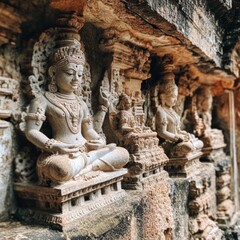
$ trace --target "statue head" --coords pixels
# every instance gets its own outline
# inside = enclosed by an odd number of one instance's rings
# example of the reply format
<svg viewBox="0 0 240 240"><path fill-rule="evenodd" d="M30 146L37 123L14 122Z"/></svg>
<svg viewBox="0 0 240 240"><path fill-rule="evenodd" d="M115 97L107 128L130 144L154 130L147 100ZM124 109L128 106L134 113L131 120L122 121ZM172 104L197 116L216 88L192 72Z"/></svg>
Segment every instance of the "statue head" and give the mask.
<svg viewBox="0 0 240 240"><path fill-rule="evenodd" d="M177 100L178 94L178 88L176 84L172 81L168 81L164 83L160 86L160 92L159 90L160 96L161 104L165 106L171 107L175 106Z"/></svg>
<svg viewBox="0 0 240 240"><path fill-rule="evenodd" d="M119 96L119 101L117 105L117 109L120 110L129 110L131 107L131 103L132 103L131 99L127 94L123 93Z"/></svg>
<svg viewBox="0 0 240 240"><path fill-rule="evenodd" d="M52 56L50 60L50 66L48 70L49 75L51 80L48 86L50 92L54 92L58 91L63 93L72 92L77 89L82 78L83 72L83 67L85 63L85 58L84 54L80 48L80 43L76 39L73 43L66 46L62 46L56 49Z"/></svg>

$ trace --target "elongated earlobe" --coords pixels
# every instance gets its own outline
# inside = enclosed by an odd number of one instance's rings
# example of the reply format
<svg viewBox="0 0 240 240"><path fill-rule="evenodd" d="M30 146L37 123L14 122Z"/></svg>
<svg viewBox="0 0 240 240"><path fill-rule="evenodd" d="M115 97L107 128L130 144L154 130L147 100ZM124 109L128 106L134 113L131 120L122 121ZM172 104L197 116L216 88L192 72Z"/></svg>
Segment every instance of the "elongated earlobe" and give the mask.
<svg viewBox="0 0 240 240"><path fill-rule="evenodd" d="M48 73L51 79L55 76L56 70L54 66L51 66L50 68L49 66Z"/></svg>

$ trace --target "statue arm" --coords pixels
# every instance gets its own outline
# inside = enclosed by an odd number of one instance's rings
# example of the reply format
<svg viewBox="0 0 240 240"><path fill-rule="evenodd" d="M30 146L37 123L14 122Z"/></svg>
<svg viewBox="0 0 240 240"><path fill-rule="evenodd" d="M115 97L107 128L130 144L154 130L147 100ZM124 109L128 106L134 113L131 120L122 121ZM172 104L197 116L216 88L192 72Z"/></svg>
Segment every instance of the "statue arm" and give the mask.
<svg viewBox="0 0 240 240"><path fill-rule="evenodd" d="M88 141L87 144L91 151L92 150L97 149L102 147L106 145L106 144L105 140L101 138L99 134L94 130L92 119L86 104L83 101L84 114L82 124L82 133L85 139Z"/></svg>
<svg viewBox="0 0 240 240"><path fill-rule="evenodd" d="M28 140L34 144L34 145L43 150L47 150L45 148L45 144L49 139L48 137L41 132L40 131L41 128L43 123L46 119L45 114L46 106L46 102L43 97L39 97L32 100L28 113L26 117L26 125L25 134Z"/></svg>
<svg viewBox="0 0 240 240"><path fill-rule="evenodd" d="M79 147L75 144L69 144L58 141L54 139L50 139L44 134L40 131L43 123L46 119L45 112L47 107L47 103L45 98L43 96L33 99L30 105L29 111L26 117L26 127L25 134L28 140L34 144L36 146L46 152L53 153L73 153L79 151Z"/></svg>

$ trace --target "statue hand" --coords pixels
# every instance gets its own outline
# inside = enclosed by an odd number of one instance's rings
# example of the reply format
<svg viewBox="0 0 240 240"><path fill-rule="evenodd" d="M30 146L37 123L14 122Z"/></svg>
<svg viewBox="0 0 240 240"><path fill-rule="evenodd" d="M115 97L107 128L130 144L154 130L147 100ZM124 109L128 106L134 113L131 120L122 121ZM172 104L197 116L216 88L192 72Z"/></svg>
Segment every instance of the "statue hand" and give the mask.
<svg viewBox="0 0 240 240"><path fill-rule="evenodd" d="M104 142L102 139L97 139L95 140L91 140L86 143L86 145L89 151L94 150L96 150L104 147L105 146L106 146L105 140Z"/></svg>
<svg viewBox="0 0 240 240"><path fill-rule="evenodd" d="M103 87L100 87L99 103L99 104L104 106L104 107L108 108L110 103L109 104L108 96L109 98L109 93L103 90Z"/></svg>
<svg viewBox="0 0 240 240"><path fill-rule="evenodd" d="M178 139L177 142L185 142L189 141L190 137L189 138L189 134L181 134L183 133L177 135Z"/></svg>
<svg viewBox="0 0 240 240"><path fill-rule="evenodd" d="M82 146L78 144L68 144L60 142L55 142L57 143L54 143L51 149L52 152L54 153L65 154L70 153L74 153L78 152L80 147Z"/></svg>

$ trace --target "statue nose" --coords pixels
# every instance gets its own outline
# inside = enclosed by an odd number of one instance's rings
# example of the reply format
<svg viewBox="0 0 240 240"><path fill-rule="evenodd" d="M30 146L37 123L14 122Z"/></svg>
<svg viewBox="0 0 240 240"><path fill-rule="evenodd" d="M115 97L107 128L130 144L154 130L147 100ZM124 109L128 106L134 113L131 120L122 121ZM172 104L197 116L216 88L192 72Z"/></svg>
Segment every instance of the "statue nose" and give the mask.
<svg viewBox="0 0 240 240"><path fill-rule="evenodd" d="M73 75L73 80L79 80L78 74L76 73L74 74Z"/></svg>

